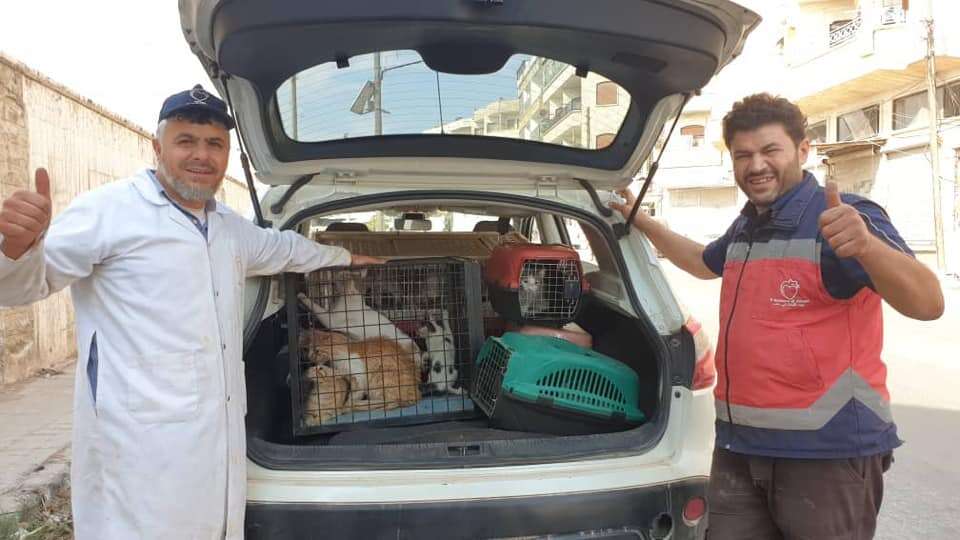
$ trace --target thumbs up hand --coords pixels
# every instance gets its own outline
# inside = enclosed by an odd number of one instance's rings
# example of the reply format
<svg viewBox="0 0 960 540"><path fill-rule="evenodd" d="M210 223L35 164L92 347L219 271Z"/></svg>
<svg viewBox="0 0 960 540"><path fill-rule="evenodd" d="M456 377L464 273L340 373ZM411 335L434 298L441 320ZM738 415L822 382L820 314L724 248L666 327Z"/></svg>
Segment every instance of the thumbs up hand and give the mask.
<svg viewBox="0 0 960 540"><path fill-rule="evenodd" d="M828 209L837 208L843 204L841 200L837 182L827 181L825 188L825 196Z"/></svg>
<svg viewBox="0 0 960 540"><path fill-rule="evenodd" d="M877 239L868 230L866 224L858 211L853 206L842 203L836 182L827 182L825 189L826 209L819 217L819 225L822 236L827 241L838 256L843 258L850 257L860 258L864 256Z"/></svg>
<svg viewBox="0 0 960 540"><path fill-rule="evenodd" d="M0 251L9 258L16 260L32 247L35 242L43 235L50 223L52 206L51 202L49 177L45 169L41 168L36 171L35 177L36 191L17 191L9 198L3 201L0 211L0 232L3 236L3 240L0 244Z"/></svg>

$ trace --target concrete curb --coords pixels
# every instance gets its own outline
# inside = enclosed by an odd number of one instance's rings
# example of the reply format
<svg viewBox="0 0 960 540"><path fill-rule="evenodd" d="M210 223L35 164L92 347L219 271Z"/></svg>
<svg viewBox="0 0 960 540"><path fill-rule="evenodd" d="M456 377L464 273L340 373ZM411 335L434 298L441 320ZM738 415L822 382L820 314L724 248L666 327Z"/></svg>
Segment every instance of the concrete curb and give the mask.
<svg viewBox="0 0 960 540"><path fill-rule="evenodd" d="M15 526L20 521L21 517L32 512L51 499L63 487L69 483L69 477L71 450L69 445L54 454L32 472L28 474L16 488L0 495L0 530Z"/></svg>

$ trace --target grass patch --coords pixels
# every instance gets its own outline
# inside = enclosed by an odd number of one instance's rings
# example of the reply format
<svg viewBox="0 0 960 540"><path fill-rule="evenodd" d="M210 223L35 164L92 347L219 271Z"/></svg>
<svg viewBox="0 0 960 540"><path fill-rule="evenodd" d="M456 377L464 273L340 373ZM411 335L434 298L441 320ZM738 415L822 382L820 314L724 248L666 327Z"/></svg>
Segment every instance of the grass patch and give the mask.
<svg viewBox="0 0 960 540"><path fill-rule="evenodd" d="M32 509L25 512L17 523L12 520L0 521L0 540L69 540L73 538L73 529L70 505L70 493L69 488L65 486L58 491L53 498Z"/></svg>

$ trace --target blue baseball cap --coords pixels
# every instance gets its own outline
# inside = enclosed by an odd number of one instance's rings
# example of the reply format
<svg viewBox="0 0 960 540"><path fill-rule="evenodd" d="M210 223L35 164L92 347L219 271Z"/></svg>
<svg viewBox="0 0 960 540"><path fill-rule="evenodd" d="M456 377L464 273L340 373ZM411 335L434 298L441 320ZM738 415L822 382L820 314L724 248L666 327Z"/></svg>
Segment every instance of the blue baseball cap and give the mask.
<svg viewBox="0 0 960 540"><path fill-rule="evenodd" d="M235 121L229 114L225 102L206 90L199 83L191 89L171 95L164 101L160 111L158 122L162 121L183 112L190 110L205 111L209 113L211 117L225 125L227 129L234 129Z"/></svg>

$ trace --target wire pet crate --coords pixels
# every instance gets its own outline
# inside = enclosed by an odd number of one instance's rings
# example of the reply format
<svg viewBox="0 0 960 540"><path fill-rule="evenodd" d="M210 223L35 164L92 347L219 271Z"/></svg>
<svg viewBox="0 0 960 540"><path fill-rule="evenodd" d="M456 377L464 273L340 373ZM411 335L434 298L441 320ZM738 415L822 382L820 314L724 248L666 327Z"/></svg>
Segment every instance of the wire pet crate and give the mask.
<svg viewBox="0 0 960 540"><path fill-rule="evenodd" d="M384 265L323 269L305 275L287 274L286 287L294 435L307 435L381 425L396 426L478 416L468 395L472 363L484 340L480 293L481 285L479 264L455 257L392 261Z"/></svg>

